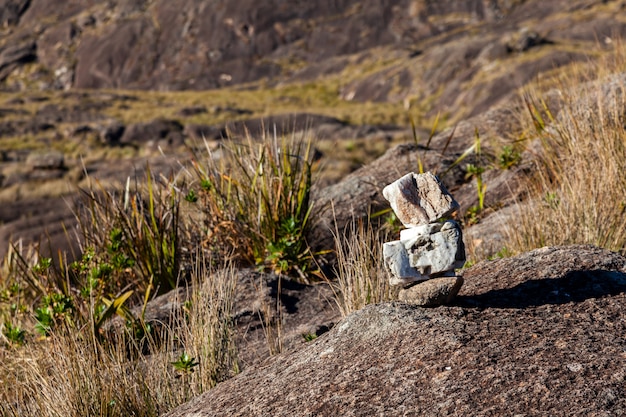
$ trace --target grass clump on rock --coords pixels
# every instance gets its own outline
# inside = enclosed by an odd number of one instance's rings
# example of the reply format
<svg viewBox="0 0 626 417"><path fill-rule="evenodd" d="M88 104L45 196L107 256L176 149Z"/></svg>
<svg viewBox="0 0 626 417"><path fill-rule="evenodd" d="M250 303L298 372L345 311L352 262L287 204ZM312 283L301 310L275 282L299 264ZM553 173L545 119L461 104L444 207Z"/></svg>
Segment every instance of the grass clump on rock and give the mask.
<svg viewBox="0 0 626 417"><path fill-rule="evenodd" d="M304 238L309 223L312 176L312 140L294 136L289 138L266 134L258 143L248 135L242 143L231 142L221 147L219 155L209 150L209 156L204 167L199 163L194 164L198 187L199 202L205 214L206 239L205 244L213 251L219 252L223 255L233 254L241 260L280 273L295 274L304 280L312 265L312 256Z"/></svg>
<svg viewBox="0 0 626 417"><path fill-rule="evenodd" d="M116 334L104 341L97 335L93 322L78 328L63 324L51 329L44 340L37 342L30 339L25 347L0 349L0 414L4 416L58 416L117 415L158 416L200 394L238 371L237 356L232 337L232 305L234 286L236 275L231 267L210 271L199 264L192 274L193 290L185 312L174 319L171 324L164 327L160 341L146 333L140 340ZM194 364L193 371L183 372L174 364L182 357L186 357Z"/></svg>
<svg viewBox="0 0 626 417"><path fill-rule="evenodd" d="M620 71L624 61L623 52L618 52L610 57L584 67L577 67L575 74L560 81L557 88L544 94L536 93L529 94L525 97L527 108L525 123L532 149L539 149L535 173L529 187L535 197L532 202L521 206L521 228L511 232L507 246L515 252L522 252L547 245L557 245L587 243L624 253L626 245L626 219L624 215L626 204L626 129L623 122L624 92L626 85L626 77Z"/></svg>
<svg viewBox="0 0 626 417"><path fill-rule="evenodd" d="M344 317L355 311L359 310L369 304L373 304L391 300L393 296L388 277L383 261L382 246L384 241L389 240L390 233L384 228L376 228L370 221L356 220L348 225L342 234L337 229L334 235L337 258L336 282L332 283L339 308Z"/></svg>

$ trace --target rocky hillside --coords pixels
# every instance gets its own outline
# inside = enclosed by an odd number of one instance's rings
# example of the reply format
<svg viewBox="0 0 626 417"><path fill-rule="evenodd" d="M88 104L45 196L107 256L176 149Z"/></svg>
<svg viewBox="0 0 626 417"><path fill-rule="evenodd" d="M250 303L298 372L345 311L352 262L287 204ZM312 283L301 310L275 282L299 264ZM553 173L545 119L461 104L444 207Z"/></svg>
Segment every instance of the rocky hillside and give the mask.
<svg viewBox="0 0 626 417"><path fill-rule="evenodd" d="M67 241L59 220L72 224L72 215L65 208L77 185L86 185L86 175L108 182L134 177L151 160L165 175L189 157L189 146L205 138L214 141L249 130L255 135L266 126L288 131L307 129L321 139L317 149L326 169L319 186L332 184L381 155L394 143L412 141L409 118L415 120L420 136L427 136L439 113L438 130L475 116L465 130L472 133L478 120L494 121L487 111L503 105L518 97L517 89L532 81L549 80L572 63L591 60L611 50L626 30L621 1L423 1L419 0L304 2L205 2L190 0L175 3L159 0L88 1L0 0L0 232L3 254L8 240L39 241L46 226L55 246ZM489 131L492 140L514 140L519 133L509 127L517 116L498 114L496 122L503 128ZM451 162L458 156L467 140L454 140L446 150ZM448 185L455 190L468 182L458 173ZM40 216L41 198L51 210ZM461 202L473 197L454 193Z"/></svg>
<svg viewBox="0 0 626 417"><path fill-rule="evenodd" d="M287 3L272 0L263 3L216 1L209 4L196 0L187 0L174 4L164 0L138 0L73 2L41 0L3 0L0 4L3 31L0 43L0 81L6 91L33 89L84 89L203 90L244 84L253 87L316 80L332 75L342 75L337 93L347 101L408 101L458 117L481 113L540 73L549 71L597 51L626 32L626 24L620 16L621 1L446 1L396 0L387 2L346 0Z"/></svg>

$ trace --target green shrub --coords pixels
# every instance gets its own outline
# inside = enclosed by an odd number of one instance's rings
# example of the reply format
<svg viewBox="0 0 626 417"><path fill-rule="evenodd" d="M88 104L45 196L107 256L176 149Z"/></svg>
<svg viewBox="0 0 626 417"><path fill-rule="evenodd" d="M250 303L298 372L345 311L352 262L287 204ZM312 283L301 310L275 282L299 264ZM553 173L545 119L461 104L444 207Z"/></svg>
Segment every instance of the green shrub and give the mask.
<svg viewBox="0 0 626 417"><path fill-rule="evenodd" d="M197 193L205 214L206 243L213 252L219 252L222 259L232 254L240 260L282 273L293 273L304 279L311 266L312 257L304 238L309 224L312 165L311 140L294 135L289 138L264 135L258 143L248 135L244 143L229 141L224 144L219 159L209 150L206 165L194 164L195 174L200 187Z"/></svg>
<svg viewBox="0 0 626 417"><path fill-rule="evenodd" d="M95 275L105 275L109 284L107 292L114 294L127 287L135 288L138 294L143 294L154 289L159 293L164 293L176 287L179 273L180 250L179 231L179 217L180 196L173 187L159 187L153 180L149 166L146 171L146 183L131 189L129 180L123 192L105 190L101 187L83 190L86 210L76 215L86 250L96 261L89 274L93 280Z"/></svg>
<svg viewBox="0 0 626 417"><path fill-rule="evenodd" d="M520 163L521 159L521 155L519 151L513 146L509 145L504 145L502 149L498 156L498 166L502 169L509 169L516 165Z"/></svg>
<svg viewBox="0 0 626 417"><path fill-rule="evenodd" d="M20 325L15 324L10 321L5 321L4 326L2 330L2 333L10 345L16 345L20 346L24 344L26 336L26 330L22 329Z"/></svg>

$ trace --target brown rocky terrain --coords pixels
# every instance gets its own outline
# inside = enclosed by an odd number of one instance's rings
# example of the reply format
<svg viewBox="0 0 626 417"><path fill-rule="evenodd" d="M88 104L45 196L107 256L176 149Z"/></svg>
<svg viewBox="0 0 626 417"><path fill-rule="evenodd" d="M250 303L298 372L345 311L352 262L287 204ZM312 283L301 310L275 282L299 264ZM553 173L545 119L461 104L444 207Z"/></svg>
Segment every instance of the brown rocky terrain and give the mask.
<svg viewBox="0 0 626 417"><path fill-rule="evenodd" d="M195 416L328 416L332 415L361 416L381 415L390 416L489 415L618 416L626 413L626 353L624 308L626 283L626 258L591 246L543 248L512 258L481 263L463 272L466 283L454 305L427 309L396 303L371 305L347 317L332 329L298 352L274 357L261 366L249 369L168 414L172 417Z"/></svg>

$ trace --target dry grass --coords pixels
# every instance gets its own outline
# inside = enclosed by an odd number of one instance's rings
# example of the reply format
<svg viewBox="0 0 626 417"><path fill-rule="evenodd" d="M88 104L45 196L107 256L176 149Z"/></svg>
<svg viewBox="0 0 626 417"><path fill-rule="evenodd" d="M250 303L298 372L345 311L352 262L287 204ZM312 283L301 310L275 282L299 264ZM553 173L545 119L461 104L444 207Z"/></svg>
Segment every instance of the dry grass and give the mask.
<svg viewBox="0 0 626 417"><path fill-rule="evenodd" d="M626 104L626 77L617 74L626 68L624 48L618 44L615 53L598 62L580 66L559 81L558 89L551 92L552 97L556 95L562 104L557 117L542 97L550 97L545 93L527 93L526 100L528 111L526 115L526 124L532 149L537 151L536 173L529 187L535 198L531 203L521 206L522 212L520 220L521 226L509 231L509 241L506 246L514 252L522 252L546 245L578 244L586 243L626 253L626 141L626 132L623 109Z"/></svg>
<svg viewBox="0 0 626 417"><path fill-rule="evenodd" d="M391 300L392 296L389 281L382 254L382 243L391 239L384 229L375 227L368 221L356 221L349 224L342 234L335 230L335 242L337 258L337 280L332 284L335 294L336 300L341 312L344 317L354 311L361 309L367 305Z"/></svg>
<svg viewBox="0 0 626 417"><path fill-rule="evenodd" d="M232 336L232 302L236 275L231 267L216 271L204 271L203 262L197 264L191 298L186 311L171 328L166 328L163 345L157 344L154 339L146 339L135 345L125 337L114 338L105 343L97 342L92 329L85 328L80 331L61 329L47 339L31 343L26 349L0 348L0 416L110 416L117 415L158 416L210 388L239 371ZM178 371L172 364L181 358L185 352L194 364Z"/></svg>

